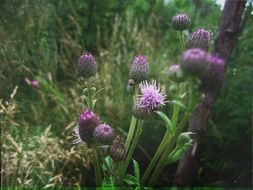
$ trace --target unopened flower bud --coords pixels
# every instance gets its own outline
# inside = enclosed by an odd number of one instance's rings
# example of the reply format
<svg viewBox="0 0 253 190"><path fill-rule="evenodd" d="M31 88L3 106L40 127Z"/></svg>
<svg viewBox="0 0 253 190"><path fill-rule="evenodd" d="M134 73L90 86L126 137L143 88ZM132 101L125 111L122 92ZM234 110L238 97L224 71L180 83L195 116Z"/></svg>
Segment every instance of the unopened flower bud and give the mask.
<svg viewBox="0 0 253 190"><path fill-rule="evenodd" d="M191 24L191 18L186 14L179 14L175 16L172 19L172 25L175 30L179 30L180 31L188 29Z"/></svg>
<svg viewBox="0 0 253 190"><path fill-rule="evenodd" d="M208 92L218 90L221 86L224 79L225 63L223 59L215 55L210 55L210 53L207 57L208 70L207 70L206 74L201 76L201 84L200 89L204 92Z"/></svg>
<svg viewBox="0 0 253 190"><path fill-rule="evenodd" d="M178 137L177 141L178 145L184 145L188 143L191 143L192 141L191 137L189 136L194 133L190 132L184 132L182 133L178 136Z"/></svg>
<svg viewBox="0 0 253 190"><path fill-rule="evenodd" d="M193 49L186 50L183 54L181 58L181 62L180 62L182 70L187 74L189 74L195 76L199 76L206 72L208 66L206 62L206 58L207 54L206 52L202 50L197 48L193 48Z"/></svg>
<svg viewBox="0 0 253 190"><path fill-rule="evenodd" d="M129 79L128 82L127 87L127 91L130 92L134 92L135 83L133 79Z"/></svg>
<svg viewBox="0 0 253 190"><path fill-rule="evenodd" d="M40 86L39 81L35 80L31 81L31 86L36 89L38 89Z"/></svg>
<svg viewBox="0 0 253 190"><path fill-rule="evenodd" d="M147 79L148 75L148 63L145 57L146 56L138 55L140 56L136 56L133 61L131 65L130 71L129 73L129 77L134 80L135 84L140 83L142 81Z"/></svg>
<svg viewBox="0 0 253 190"><path fill-rule="evenodd" d="M91 111L87 109L83 111L79 117L78 120L77 126L74 131L77 138L74 143L84 142L89 144L92 141L93 137L93 133L95 128L100 124L100 120L96 114Z"/></svg>
<svg viewBox="0 0 253 190"><path fill-rule="evenodd" d="M151 110L146 109L148 108L142 107L137 104L139 104L137 101L136 105L135 103L132 109L132 113L135 118L143 120L149 117L150 117L151 113Z"/></svg>
<svg viewBox="0 0 253 190"><path fill-rule="evenodd" d="M191 48L198 48L202 49L206 51L208 50L211 37L211 32L210 32L206 30L201 28L202 29L197 29L196 31L189 35L186 42L186 46L188 49Z"/></svg>
<svg viewBox="0 0 253 190"><path fill-rule="evenodd" d="M86 78L88 78L95 75L97 71L97 65L93 56L89 53L83 53L85 54L81 55L78 61L77 66L78 75L81 77Z"/></svg>
<svg viewBox="0 0 253 190"><path fill-rule="evenodd" d="M109 152L109 154L114 161L117 162L121 161L125 159L125 154L126 154L124 146L125 142L123 138L119 136L117 136L113 141L113 142L110 147Z"/></svg>
<svg viewBox="0 0 253 190"><path fill-rule="evenodd" d="M184 75L182 70L180 66L181 65L175 64L171 65L170 64L168 71L168 75L171 80L175 82L183 82L185 79L185 75Z"/></svg>
<svg viewBox="0 0 253 190"><path fill-rule="evenodd" d="M114 135L114 129L109 126L110 125L105 124L101 124L97 126L94 131L94 136L97 141L103 144L110 144L112 142Z"/></svg>

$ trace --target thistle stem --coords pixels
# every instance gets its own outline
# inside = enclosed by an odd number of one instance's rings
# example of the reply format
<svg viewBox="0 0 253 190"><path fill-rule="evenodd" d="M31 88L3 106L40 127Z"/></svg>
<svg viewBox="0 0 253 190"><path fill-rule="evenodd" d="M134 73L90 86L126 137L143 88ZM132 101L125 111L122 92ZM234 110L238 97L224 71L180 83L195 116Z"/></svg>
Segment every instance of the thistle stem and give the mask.
<svg viewBox="0 0 253 190"><path fill-rule="evenodd" d="M162 153L165 149L167 140L170 136L170 134L168 130L166 130L166 132L156 152L146 170L141 180L141 184L145 185L146 181L154 167L160 157Z"/></svg>
<svg viewBox="0 0 253 190"><path fill-rule="evenodd" d="M142 120L137 120L137 127L136 132L133 138L133 141L129 148L129 150L127 154L125 162L124 162L122 167L120 171L120 177L124 177L126 171L129 164L135 148L138 142L138 140L141 134L144 121Z"/></svg>
<svg viewBox="0 0 253 190"><path fill-rule="evenodd" d="M99 160L96 148L95 146L92 147L93 157L93 166L94 164L95 177L96 187L98 187L102 186L102 182L101 171L100 167Z"/></svg>
<svg viewBox="0 0 253 190"><path fill-rule="evenodd" d="M177 127L176 126L175 134L169 138L168 142L168 146L166 148L157 164L155 169L151 177L150 176L150 181L148 182L148 186L152 186L157 179L161 173L163 169L166 164L166 159L167 161L168 156L173 149L174 146L176 142L176 140L178 136L183 129L188 120L189 116L189 113L185 113L181 121Z"/></svg>
<svg viewBox="0 0 253 190"><path fill-rule="evenodd" d="M129 148L133 139L136 129L136 126L137 120L133 115L131 119L131 123L129 129L129 130L126 141L125 146L125 150L127 154L129 149ZM138 92L138 86L135 86L135 91L133 97L133 104L135 104L137 98ZM121 171L123 169L124 165L124 161L122 161L119 166L119 171Z"/></svg>
<svg viewBox="0 0 253 190"><path fill-rule="evenodd" d="M144 184L146 183L147 179L148 178L150 174L153 170L157 163L164 151L167 145L171 135L168 129L167 129L165 134L159 146L157 151L156 152L149 165L142 178L141 183ZM172 124L178 123L177 122L178 116L180 109L181 108L177 105L175 103L173 107ZM172 135L175 130L175 127L172 127ZM177 94L179 93L178 91Z"/></svg>
<svg viewBox="0 0 253 190"><path fill-rule="evenodd" d="M126 152L128 152L129 147L131 143L135 129L136 125L136 121L137 121L135 117L133 116L132 115L131 122L128 135L126 140L125 147ZM138 92L138 86L135 86L135 92L133 96L133 104L135 104L137 98Z"/></svg>
<svg viewBox="0 0 253 190"><path fill-rule="evenodd" d="M185 43L183 33L182 31L178 31L178 33L180 44L181 51L184 51L185 47Z"/></svg>
<svg viewBox="0 0 253 190"><path fill-rule="evenodd" d="M196 93L194 89L194 81L191 81L190 84L190 90L189 88L190 93L190 97L188 105L189 111L185 112L185 113L180 122L178 126L177 125L178 113L173 120L173 115L172 117L173 130L173 134L169 140L168 141L168 145L162 155L149 181L148 186L152 186L157 179L161 173L163 169L166 165L167 159L169 154L170 154L174 147L179 134L181 133L189 118L190 114L192 111L195 105L196 101ZM177 111L178 108L173 107L175 108L173 112L174 115L174 111Z"/></svg>

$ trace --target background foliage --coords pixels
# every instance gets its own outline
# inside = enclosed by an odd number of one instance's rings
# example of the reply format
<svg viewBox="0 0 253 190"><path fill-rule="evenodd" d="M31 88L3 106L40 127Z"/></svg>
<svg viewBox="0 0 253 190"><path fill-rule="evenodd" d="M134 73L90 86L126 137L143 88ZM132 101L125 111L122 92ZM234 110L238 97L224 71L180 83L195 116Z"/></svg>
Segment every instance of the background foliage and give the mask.
<svg viewBox="0 0 253 190"><path fill-rule="evenodd" d="M160 0L105 0L74 1L68 0L48 1L30 1L2 0L0 11L1 19L0 48L0 85L1 111L1 182L3 186L45 187L78 186L91 185L86 176L89 166L89 155L84 156L80 154L80 147L72 145L73 138L72 133L78 113L83 109L80 87L75 69L75 63L82 52L88 51L93 53L99 66L99 73L94 80L94 84L103 89L100 94L97 107L97 111L102 119L111 125L121 134L127 132L130 119L131 104L131 95L126 92L129 64L134 55L143 54L147 56L150 64L150 77L158 80L167 87L170 85L166 75L168 65L177 61L180 52L178 36L171 26L170 20L173 15L180 12L187 12L194 20L191 31L198 27L203 27L212 31L214 41L221 13L220 7L210 0L181 1L177 0L168 1ZM212 117L206 130L205 150L196 186L250 186L252 171L251 159L252 141L252 72L251 59L253 55L253 21L251 16L243 31L230 60L226 75L226 79L219 99L214 107ZM146 122L138 151L135 152L135 160L141 160L141 171L145 167L160 141L165 129L155 116ZM159 183L163 185L169 185L176 167L172 167L165 171ZM34 89L24 81L25 77L39 81L40 85L39 89ZM16 96L11 97L14 87L18 86ZM52 81L48 79L49 72L52 76Z"/></svg>

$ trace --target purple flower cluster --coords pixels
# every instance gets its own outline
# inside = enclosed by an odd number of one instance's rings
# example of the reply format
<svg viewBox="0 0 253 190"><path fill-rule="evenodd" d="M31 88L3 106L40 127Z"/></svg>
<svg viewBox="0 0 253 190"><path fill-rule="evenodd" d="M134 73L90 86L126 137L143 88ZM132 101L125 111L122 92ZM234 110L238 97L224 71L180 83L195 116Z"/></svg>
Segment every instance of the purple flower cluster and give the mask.
<svg viewBox="0 0 253 190"><path fill-rule="evenodd" d="M153 83L148 83L146 80L139 85L140 86L141 94L138 98L137 101L133 107L133 114L136 118L140 119L144 119L147 117L154 111L165 104L165 99L166 95L164 93L161 89L159 84L156 83L156 81L151 82Z"/></svg>
<svg viewBox="0 0 253 190"><path fill-rule="evenodd" d="M85 143L90 144L92 141L94 136L99 142L104 143L108 143L113 140L112 139L114 135L114 131L109 125L101 124L101 122L98 116L93 112L91 110L85 109L80 115L78 119L77 125L74 130L74 134L77 138L74 142L74 144L81 143Z"/></svg>

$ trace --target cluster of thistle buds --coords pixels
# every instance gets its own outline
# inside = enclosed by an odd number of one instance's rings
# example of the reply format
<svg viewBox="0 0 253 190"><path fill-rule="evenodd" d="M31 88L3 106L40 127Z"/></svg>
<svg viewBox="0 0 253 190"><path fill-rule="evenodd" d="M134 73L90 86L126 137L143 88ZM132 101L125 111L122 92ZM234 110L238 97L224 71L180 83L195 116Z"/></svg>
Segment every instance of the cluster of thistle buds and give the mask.
<svg viewBox="0 0 253 190"><path fill-rule="evenodd" d="M100 118L94 112L89 109L84 109L79 116L77 121L77 125L74 130L74 135L77 137L73 144L82 143L89 145L95 144L110 145L110 150L109 152L112 158L118 161L124 159L124 153L123 155L124 150L124 139L119 136L115 138L115 134L114 129L107 124L101 122ZM85 53L80 56L76 66L78 74L78 76L85 79L89 79L90 77L95 75L97 71L97 65L93 56L89 53ZM123 142L123 143L120 147L119 142Z"/></svg>
<svg viewBox="0 0 253 190"><path fill-rule="evenodd" d="M212 33L202 28L197 29L188 36L185 44L187 49L183 52L180 60L178 64L174 64L169 66L168 73L169 77L172 81L177 82L183 82L189 76L198 78L201 82L200 90L201 90L205 93L212 91L220 87L224 78L224 74L225 64L224 60L216 55L208 53ZM184 30L189 29L190 25L191 25L191 21L190 17L186 14L178 14L172 18L172 25L174 29L180 31Z"/></svg>

